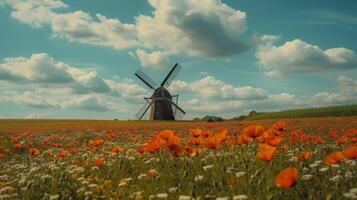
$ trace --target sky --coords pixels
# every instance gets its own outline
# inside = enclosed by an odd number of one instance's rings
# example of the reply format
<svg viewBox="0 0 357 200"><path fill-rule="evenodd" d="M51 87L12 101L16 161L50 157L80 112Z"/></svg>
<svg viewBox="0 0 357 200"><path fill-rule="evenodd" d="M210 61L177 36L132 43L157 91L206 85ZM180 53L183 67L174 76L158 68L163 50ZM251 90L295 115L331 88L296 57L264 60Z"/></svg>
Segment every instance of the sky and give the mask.
<svg viewBox="0 0 357 200"><path fill-rule="evenodd" d="M185 119L207 115L214 115L228 118L245 114L252 110L261 111L273 111L298 108L351 104L357 103L357 13L357 2L353 0L339 1L330 0L302 1L275 0L271 1L245 0L75 0L0 0L0 118L103 119L134 119L136 113L144 104L144 97L150 96L154 92L133 75L139 68L156 81L160 82L176 62L183 67L168 89L171 94L179 94L179 105L187 112Z"/></svg>

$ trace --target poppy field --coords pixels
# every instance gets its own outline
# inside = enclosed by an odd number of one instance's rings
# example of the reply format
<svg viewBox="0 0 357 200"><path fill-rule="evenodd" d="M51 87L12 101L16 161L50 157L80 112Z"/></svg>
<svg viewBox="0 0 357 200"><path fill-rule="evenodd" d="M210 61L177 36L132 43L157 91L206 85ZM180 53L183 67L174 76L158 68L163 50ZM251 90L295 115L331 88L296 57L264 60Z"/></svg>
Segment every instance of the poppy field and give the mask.
<svg viewBox="0 0 357 200"><path fill-rule="evenodd" d="M193 122L106 121L34 120L0 120L0 199L131 199L135 200L146 199L178 199L182 200L201 199L233 200L248 199L357 199L357 117L325 117L315 118L244 121L228 121L217 123Z"/></svg>

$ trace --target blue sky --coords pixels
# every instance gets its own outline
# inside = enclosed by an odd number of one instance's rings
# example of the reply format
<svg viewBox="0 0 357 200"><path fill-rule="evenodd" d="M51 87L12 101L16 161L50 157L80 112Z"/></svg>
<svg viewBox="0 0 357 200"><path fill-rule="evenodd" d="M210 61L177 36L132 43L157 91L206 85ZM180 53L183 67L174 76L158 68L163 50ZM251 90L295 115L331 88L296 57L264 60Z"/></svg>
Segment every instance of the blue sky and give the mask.
<svg viewBox="0 0 357 200"><path fill-rule="evenodd" d="M61 118L132 119L143 103L142 97L149 95L151 91L133 75L139 67L159 83L176 61L183 66L176 79L169 87L170 92L180 94L179 103L187 113L186 118L209 114L227 117L237 116L253 110L263 111L357 103L357 44L354 39L357 34L357 3L351 0L341 3L337 1L291 1L277 0L273 1L201 0L120 0L79 0L75 1L61 0L0 0L0 118Z"/></svg>

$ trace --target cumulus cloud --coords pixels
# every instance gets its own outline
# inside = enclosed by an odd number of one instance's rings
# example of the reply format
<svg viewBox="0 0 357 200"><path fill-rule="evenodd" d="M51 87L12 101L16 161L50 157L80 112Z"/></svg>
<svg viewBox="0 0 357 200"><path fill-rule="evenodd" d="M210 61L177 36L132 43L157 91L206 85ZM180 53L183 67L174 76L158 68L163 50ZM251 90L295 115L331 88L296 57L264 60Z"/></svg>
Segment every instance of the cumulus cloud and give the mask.
<svg viewBox="0 0 357 200"><path fill-rule="evenodd" d="M143 97L145 96L149 96L151 95L148 90L147 90L136 84L132 83L121 82L117 82L112 80L106 80L106 82L110 87L114 93L116 93L120 94L120 97L132 103L142 103L143 101Z"/></svg>
<svg viewBox="0 0 357 200"><path fill-rule="evenodd" d="M187 0L178 1L172 0L149 0L149 4L155 9L153 16L139 15L136 19L136 26L139 39L145 47L153 48L158 47L174 54L183 53L193 56L216 57L228 56L246 51L249 47L249 43L241 37L247 28L246 23L246 13L242 11L236 10L223 3L219 0L205 0L201 1Z"/></svg>
<svg viewBox="0 0 357 200"><path fill-rule="evenodd" d="M39 84L44 84L61 85L65 84L72 89L74 93L87 93L92 92L103 93L110 92L111 90L102 77L95 71L88 71L70 66L62 62L55 61L51 56L45 53L37 53L39 54L34 54L29 58L20 57L10 58L5 58L1 64L0 62L0 80L2 80L18 84L28 83Z"/></svg>
<svg viewBox="0 0 357 200"><path fill-rule="evenodd" d="M256 88L248 86L240 87L236 87L219 80L212 76L207 76L200 80L189 83L182 81L178 80L173 82L170 86L170 90L177 93L184 92L188 92L192 94L196 94L206 98L219 98L229 100L235 99L238 100L251 99L249 100L256 99L262 99L267 98L268 95L266 91L260 88Z"/></svg>
<svg viewBox="0 0 357 200"><path fill-rule="evenodd" d="M339 91L337 92L329 92L325 91L316 93L310 100L311 104L327 105L332 104L348 104L357 103L357 81L352 79L345 76L340 76L337 82L339 87Z"/></svg>
<svg viewBox="0 0 357 200"><path fill-rule="evenodd" d="M267 72L267 74L272 76L285 74L300 73L311 73L329 70L345 70L357 68L357 57L353 51L342 47L323 50L318 46L309 44L299 39L295 39L280 46L274 46L273 41L277 38L271 37L266 37L265 39L266 43L259 46L256 55L261 65Z"/></svg>
<svg viewBox="0 0 357 200"><path fill-rule="evenodd" d="M68 6L60 0L4 0L3 4L8 4L12 7L13 11L11 12L11 16L24 23L36 28L40 27L44 24L50 24L57 13L53 11L60 8L65 8Z"/></svg>
<svg viewBox="0 0 357 200"><path fill-rule="evenodd" d="M2 97L0 100L0 102L12 103L16 103L24 105L35 108L55 108L55 107L59 108L59 104L55 101L49 100L38 95L31 91L26 91L22 93L15 91L5 91L0 93Z"/></svg>
<svg viewBox="0 0 357 200"><path fill-rule="evenodd" d="M149 68L158 68L156 69L162 68L168 65L169 63L169 59L167 58L167 54L164 52L158 51L154 51L150 53L148 53L145 51L141 49L137 49L136 52L136 54L140 61L141 66Z"/></svg>
<svg viewBox="0 0 357 200"><path fill-rule="evenodd" d="M136 30L134 24L126 24L122 23L117 19L109 19L104 16L100 14L96 14L96 20L93 19L89 14L82 11L76 11L72 13L58 14L53 18L51 26L53 32L53 36L67 39L70 41L74 41L86 44L105 46L111 47L117 49L129 48L137 45L136 34Z"/></svg>
<svg viewBox="0 0 357 200"><path fill-rule="evenodd" d="M86 95L82 96L78 96L74 97L71 99L63 102L62 105L64 108L69 109L77 109L102 112L113 110L112 109L109 101L104 100L103 98L99 98L94 96Z"/></svg>
<svg viewBox="0 0 357 200"><path fill-rule="evenodd" d="M140 50L137 53L143 66L163 65L167 60L165 56L175 54L184 54L192 56L213 57L224 57L244 52L248 50L251 45L250 39L245 39L243 35L247 28L247 17L245 12L233 8L223 3L219 0L204 0L200 1L190 0L148 0L149 3L155 10L152 15L140 15L135 18L135 22L131 24L122 23L119 19L111 19L97 13L93 19L88 13L82 11L78 11L63 13L55 12L56 9L68 6L59 0L43 0L39 1L33 0L7 0L7 3L13 8L12 15L22 22L35 27L39 27L44 24L50 24L54 37L64 38L71 41L87 44L111 47L115 49L124 49L133 47L151 49L153 53L147 53Z"/></svg>

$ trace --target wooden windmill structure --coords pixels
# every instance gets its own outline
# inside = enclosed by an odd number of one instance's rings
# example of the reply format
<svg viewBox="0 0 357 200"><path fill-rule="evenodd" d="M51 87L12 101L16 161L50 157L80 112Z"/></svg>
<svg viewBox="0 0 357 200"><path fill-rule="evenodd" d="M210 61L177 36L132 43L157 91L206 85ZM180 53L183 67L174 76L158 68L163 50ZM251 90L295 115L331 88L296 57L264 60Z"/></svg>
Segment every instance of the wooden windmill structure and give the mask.
<svg viewBox="0 0 357 200"><path fill-rule="evenodd" d="M178 106L178 95L171 95L168 90L169 86L178 73L181 67L177 62L163 80L159 86L149 77L143 72L140 70L136 70L138 71L134 74L151 89L154 90L153 94L149 97L144 97L146 102L139 111L135 115L137 119L141 120L145 115L151 107L150 116L150 120L174 120L182 118L185 114L184 110Z"/></svg>

